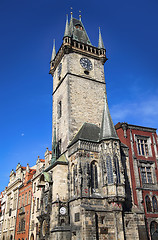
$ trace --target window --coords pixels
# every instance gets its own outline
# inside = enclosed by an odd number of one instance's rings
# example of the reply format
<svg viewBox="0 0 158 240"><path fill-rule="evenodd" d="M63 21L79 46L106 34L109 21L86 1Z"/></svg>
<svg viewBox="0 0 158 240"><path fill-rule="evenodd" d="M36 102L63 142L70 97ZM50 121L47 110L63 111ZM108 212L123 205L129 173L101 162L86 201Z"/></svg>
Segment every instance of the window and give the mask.
<svg viewBox="0 0 158 240"><path fill-rule="evenodd" d="M76 192L75 190L76 190L75 184L76 174L76 169L74 163L72 166L72 191L75 196Z"/></svg>
<svg viewBox="0 0 158 240"><path fill-rule="evenodd" d="M81 221L80 220L80 213L78 212L79 213L75 213L75 222Z"/></svg>
<svg viewBox="0 0 158 240"><path fill-rule="evenodd" d="M25 231L25 218L23 217L24 218L20 218L19 221L19 227L18 231L20 232L21 231Z"/></svg>
<svg viewBox="0 0 158 240"><path fill-rule="evenodd" d="M40 210L39 209L39 198L37 198L37 207L36 211Z"/></svg>
<svg viewBox="0 0 158 240"><path fill-rule="evenodd" d="M33 213L34 213L35 205L35 200L33 199L32 212Z"/></svg>
<svg viewBox="0 0 158 240"><path fill-rule="evenodd" d="M19 204L18 205L20 209L21 206L21 196L19 196Z"/></svg>
<svg viewBox="0 0 158 240"><path fill-rule="evenodd" d="M114 157L115 170L116 174L116 179L118 185L121 181L120 180L120 175L119 162L117 156Z"/></svg>
<svg viewBox="0 0 158 240"><path fill-rule="evenodd" d="M151 166L142 166L140 167L141 175L142 182L143 184L147 183L148 184L153 183L152 173L152 169Z"/></svg>
<svg viewBox="0 0 158 240"><path fill-rule="evenodd" d="M21 205L23 208L24 204L24 193L22 196L22 203Z"/></svg>
<svg viewBox="0 0 158 240"><path fill-rule="evenodd" d="M137 146L138 155L144 156L145 157L152 156L151 147L150 148L151 144L151 139L148 137L140 136L136 136L136 140Z"/></svg>
<svg viewBox="0 0 158 240"><path fill-rule="evenodd" d="M61 154L61 138L57 143L57 157L58 159Z"/></svg>
<svg viewBox="0 0 158 240"><path fill-rule="evenodd" d="M113 182L113 170L112 165L111 158L109 155L106 160L107 174L107 176L108 184L112 184Z"/></svg>
<svg viewBox="0 0 158 240"><path fill-rule="evenodd" d="M36 183L34 183L34 194L36 191Z"/></svg>
<svg viewBox="0 0 158 240"><path fill-rule="evenodd" d="M9 211L10 207L11 197L9 194L7 205L7 211Z"/></svg>
<svg viewBox="0 0 158 240"><path fill-rule="evenodd" d="M32 203L31 202L31 191L29 191L28 198L28 204Z"/></svg>
<svg viewBox="0 0 158 240"><path fill-rule="evenodd" d="M152 199L153 210L154 212L158 212L158 209L157 200L155 196L153 196Z"/></svg>
<svg viewBox="0 0 158 240"><path fill-rule="evenodd" d="M146 208L147 212L152 212L151 202L149 196L146 196L145 198Z"/></svg>
<svg viewBox="0 0 158 240"><path fill-rule="evenodd" d="M14 193L14 197L13 208L14 210L16 208L17 198L17 193L18 192Z"/></svg>
<svg viewBox="0 0 158 240"><path fill-rule="evenodd" d="M76 27L74 28L78 29L83 30L83 27L80 25L78 24L74 26Z"/></svg>
<svg viewBox="0 0 158 240"><path fill-rule="evenodd" d="M25 205L27 205L27 191L25 194Z"/></svg>
<svg viewBox="0 0 158 240"><path fill-rule="evenodd" d="M63 102L59 101L58 106L58 119L61 118L62 114L62 103Z"/></svg>
<svg viewBox="0 0 158 240"><path fill-rule="evenodd" d="M91 184L92 192L93 190L98 188L98 171L97 162L93 161L91 164Z"/></svg>
<svg viewBox="0 0 158 240"><path fill-rule="evenodd" d="M32 220L31 227L32 232L34 229L34 220Z"/></svg>

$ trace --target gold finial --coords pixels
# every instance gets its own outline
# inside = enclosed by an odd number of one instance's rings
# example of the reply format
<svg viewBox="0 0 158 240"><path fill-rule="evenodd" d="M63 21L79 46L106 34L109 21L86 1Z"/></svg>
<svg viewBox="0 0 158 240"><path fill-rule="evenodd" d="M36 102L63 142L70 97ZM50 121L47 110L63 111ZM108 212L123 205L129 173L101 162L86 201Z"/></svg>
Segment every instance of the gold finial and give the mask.
<svg viewBox="0 0 158 240"><path fill-rule="evenodd" d="M70 10L71 8L71 18L73 13L72 11L73 9L71 6Z"/></svg>
<svg viewBox="0 0 158 240"><path fill-rule="evenodd" d="M81 22L81 10L79 10L79 19Z"/></svg>

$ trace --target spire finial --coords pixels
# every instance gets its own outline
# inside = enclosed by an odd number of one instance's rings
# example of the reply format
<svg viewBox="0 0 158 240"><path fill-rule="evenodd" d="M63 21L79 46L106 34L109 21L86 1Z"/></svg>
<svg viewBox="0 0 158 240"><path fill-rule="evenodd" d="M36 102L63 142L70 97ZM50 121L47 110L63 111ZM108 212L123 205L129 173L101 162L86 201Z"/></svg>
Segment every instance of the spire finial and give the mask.
<svg viewBox="0 0 158 240"><path fill-rule="evenodd" d="M81 10L79 10L79 19L81 22Z"/></svg>
<svg viewBox="0 0 158 240"><path fill-rule="evenodd" d="M66 37L70 35L69 27L68 20L68 13L66 16L66 21L65 30L64 37Z"/></svg>
<svg viewBox="0 0 158 240"><path fill-rule="evenodd" d="M70 10L71 8L71 17L72 19L73 11L72 13L73 8L71 6Z"/></svg>
<svg viewBox="0 0 158 240"><path fill-rule="evenodd" d="M53 45L53 49L51 59L51 61L53 61L56 55L55 44L55 40L54 38Z"/></svg>
<svg viewBox="0 0 158 240"><path fill-rule="evenodd" d="M99 35L98 48L102 49L106 49L104 47L103 39L102 39L100 27L99 28Z"/></svg>

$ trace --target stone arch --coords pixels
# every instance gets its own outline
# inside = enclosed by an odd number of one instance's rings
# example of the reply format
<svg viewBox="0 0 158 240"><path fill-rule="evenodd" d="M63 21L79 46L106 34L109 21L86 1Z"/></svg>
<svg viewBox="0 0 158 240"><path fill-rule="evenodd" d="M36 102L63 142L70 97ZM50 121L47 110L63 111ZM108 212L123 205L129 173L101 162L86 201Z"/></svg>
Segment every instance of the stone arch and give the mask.
<svg viewBox="0 0 158 240"><path fill-rule="evenodd" d="M34 240L34 234L32 232L30 239L30 240Z"/></svg>
<svg viewBox="0 0 158 240"><path fill-rule="evenodd" d="M150 228L151 240L157 240L158 238L158 223L156 221L152 221L150 225Z"/></svg>

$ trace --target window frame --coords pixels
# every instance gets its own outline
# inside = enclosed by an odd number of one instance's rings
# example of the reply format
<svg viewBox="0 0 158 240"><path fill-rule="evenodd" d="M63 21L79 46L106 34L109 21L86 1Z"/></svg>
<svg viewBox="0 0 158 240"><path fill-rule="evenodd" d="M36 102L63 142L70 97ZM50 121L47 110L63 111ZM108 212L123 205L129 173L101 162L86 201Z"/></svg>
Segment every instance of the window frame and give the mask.
<svg viewBox="0 0 158 240"><path fill-rule="evenodd" d="M135 143L136 141L137 152L138 156L142 156L146 158L151 157L152 157L151 141L151 137L149 136L135 135Z"/></svg>

